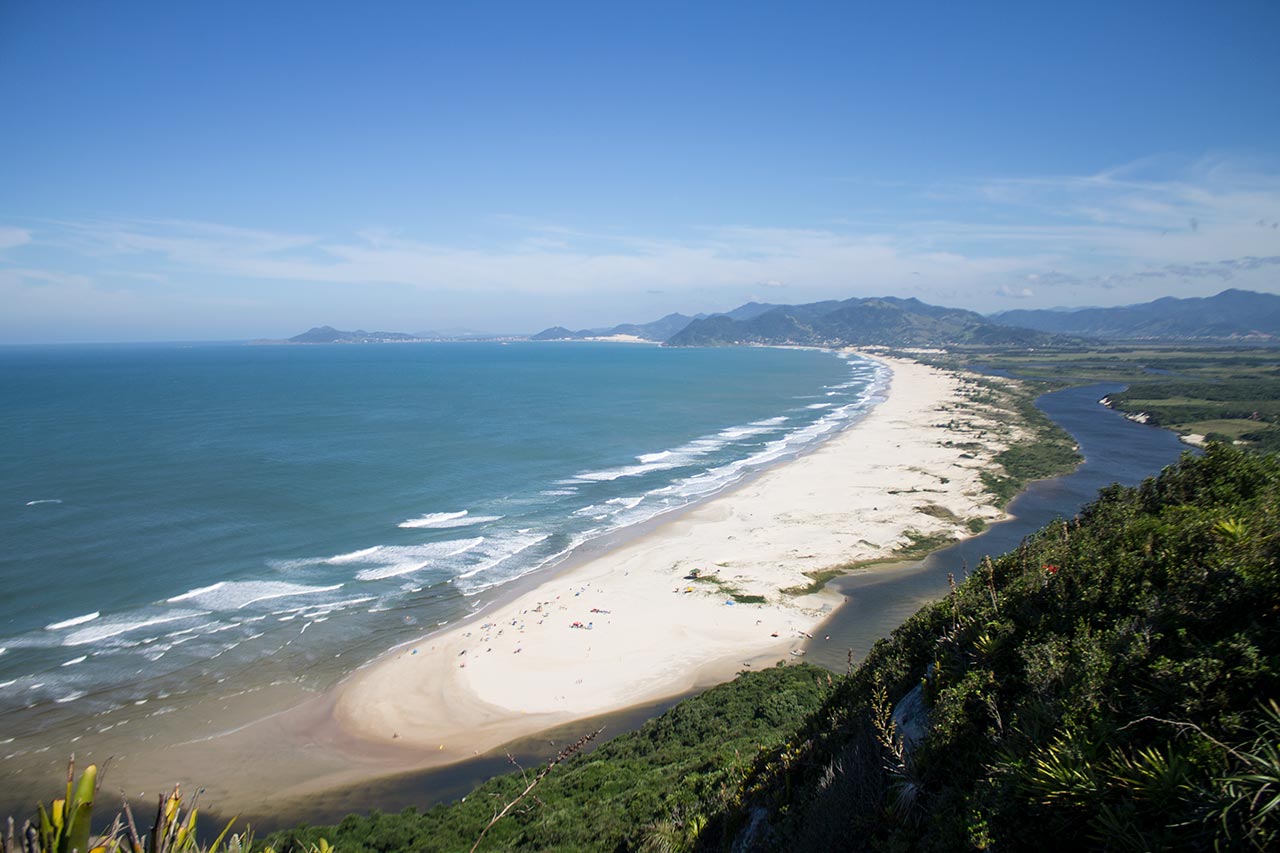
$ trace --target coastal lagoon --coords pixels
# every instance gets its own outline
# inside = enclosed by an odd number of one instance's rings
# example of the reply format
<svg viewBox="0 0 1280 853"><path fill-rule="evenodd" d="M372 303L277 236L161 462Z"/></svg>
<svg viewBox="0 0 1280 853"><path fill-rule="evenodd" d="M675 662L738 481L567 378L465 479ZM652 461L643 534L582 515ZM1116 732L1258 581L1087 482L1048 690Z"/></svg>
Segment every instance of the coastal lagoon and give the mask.
<svg viewBox="0 0 1280 853"><path fill-rule="evenodd" d="M290 696L319 690L394 645L482 609L515 579L550 570L571 553L716 493L754 472L806 450L860 419L883 391L884 368L856 356L771 348L680 349L610 344L477 343L344 346L153 345L8 348L0 351L0 542L0 577L7 604L0 616L0 775L52 773L66 759L48 744L81 749L157 726L210 698L226 701L278 687Z"/></svg>

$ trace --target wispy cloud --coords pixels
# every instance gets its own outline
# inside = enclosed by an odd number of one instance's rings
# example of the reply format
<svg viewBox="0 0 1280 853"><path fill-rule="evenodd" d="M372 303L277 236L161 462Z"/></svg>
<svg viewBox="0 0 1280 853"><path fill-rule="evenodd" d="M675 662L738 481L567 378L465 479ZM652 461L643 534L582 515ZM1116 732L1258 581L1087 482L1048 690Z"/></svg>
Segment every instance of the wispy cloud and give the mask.
<svg viewBox="0 0 1280 853"><path fill-rule="evenodd" d="M30 242L31 238L30 230L7 226L0 226L0 251L23 245Z"/></svg>
<svg viewBox="0 0 1280 853"><path fill-rule="evenodd" d="M803 282L810 286L856 286L856 280L870 275L895 277L904 252L880 235L857 235L818 230L729 226L702 229L690 239L678 240L559 229L557 239L547 240L544 226L505 245L480 250L409 239L385 230L364 231L345 239L257 231L207 223L146 220L103 220L54 223L39 237L44 243L120 268L131 260L140 265L134 274L179 270L227 278L359 284L374 282L473 292L590 293L644 289L740 285L782 287L784 281ZM911 253L915 265L955 266L962 259L943 253ZM974 260L987 273L992 268Z"/></svg>
<svg viewBox="0 0 1280 853"><path fill-rule="evenodd" d="M1280 175L1216 157L1180 164L1156 157L1090 175L1005 178L899 190L913 201L898 208L928 214L835 220L812 227L728 223L704 226L673 237L502 216L488 245L454 245L410 235L403 227L369 227L346 235L260 229L184 220L112 218L48 221L0 227L0 295L34 287L75 297L64 301L91 311L96 299L120 312L149 300L171 304L274 305L320 293L335 303L388 288L473 308L455 321L478 324L497 295L533 305L540 298L608 306L625 298L673 310L719 310L762 289L784 291L790 301L896 292L979 309L997 308L1015 299L1057 304L1111 304L1171 295L1196 295L1223 284L1276 290L1275 270L1280 263Z"/></svg>
<svg viewBox="0 0 1280 853"><path fill-rule="evenodd" d="M1026 279L1030 282L1054 285L1085 286L1095 286L1105 289L1112 289L1122 285L1163 280L1209 280L1224 284L1233 280L1240 274L1280 266L1280 256L1259 257L1247 256L1242 258L1190 263L1175 263L1123 273L1116 273L1100 276L1082 277L1056 272L1044 274L1027 274ZM1011 292L1001 295L1015 295Z"/></svg>

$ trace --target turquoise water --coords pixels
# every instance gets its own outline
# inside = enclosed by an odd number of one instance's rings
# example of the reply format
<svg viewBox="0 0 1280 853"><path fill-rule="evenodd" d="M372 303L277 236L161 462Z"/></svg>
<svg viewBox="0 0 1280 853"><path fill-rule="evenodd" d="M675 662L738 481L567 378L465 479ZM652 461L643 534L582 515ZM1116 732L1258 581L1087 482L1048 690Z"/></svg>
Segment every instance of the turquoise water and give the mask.
<svg viewBox="0 0 1280 853"><path fill-rule="evenodd" d="M0 710L7 736L136 707L149 716L228 682L321 681L423 631L474 612L515 578L552 568L575 548L715 493L754 470L800 451L854 421L874 402L883 377L873 362L814 351L770 349L672 349L627 345L514 343L283 347L157 345L0 348L0 577L6 606L0 609Z"/></svg>

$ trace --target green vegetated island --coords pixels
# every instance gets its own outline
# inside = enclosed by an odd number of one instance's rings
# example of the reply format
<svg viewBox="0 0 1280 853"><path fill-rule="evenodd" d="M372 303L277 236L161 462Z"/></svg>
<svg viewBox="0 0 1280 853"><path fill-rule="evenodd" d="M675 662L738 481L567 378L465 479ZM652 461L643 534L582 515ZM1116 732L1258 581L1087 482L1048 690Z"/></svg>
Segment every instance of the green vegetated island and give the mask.
<svg viewBox="0 0 1280 853"><path fill-rule="evenodd" d="M1111 487L1075 518L1050 524L1010 553L986 560L939 602L921 609L845 674L801 664L745 673L594 749L572 747L554 760L492 779L457 802L393 814L352 815L333 827L299 827L264 838L277 851L606 850L1273 849L1280 841L1280 485L1280 359L1280 297L1228 291L1206 300L1161 300L1147 305L1079 312L1018 312L1010 321L895 299L852 300L808 306L745 306L727 314L577 332L553 328L540 337L554 340L664 334L668 345L781 344L876 347L943 367L1014 374L1022 391L972 375L976 404L988 398L1031 429L983 477L986 488L1005 502L1032 480L1064 472L1079 461L1072 442L1032 404L1041 391L1104 380L1128 386L1105 401L1136 419L1171 428L1207 448L1134 489ZM206 849L161 802L156 841L121 822L101 840L104 849ZM21 828L5 837L1 850L70 850L52 815L69 827L82 806L69 782L65 804L48 807L25 842ZM226 835L211 849L258 848L241 836ZM919 557L945 542L920 541L901 556ZM393 333L359 333L369 343Z"/></svg>

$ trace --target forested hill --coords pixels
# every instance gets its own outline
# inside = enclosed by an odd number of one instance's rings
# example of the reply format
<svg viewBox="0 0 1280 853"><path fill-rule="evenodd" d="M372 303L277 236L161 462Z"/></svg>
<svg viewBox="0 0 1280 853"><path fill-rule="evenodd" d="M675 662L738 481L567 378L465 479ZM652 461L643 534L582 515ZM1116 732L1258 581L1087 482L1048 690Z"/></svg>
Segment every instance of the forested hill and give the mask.
<svg viewBox="0 0 1280 853"><path fill-rule="evenodd" d="M791 344L817 346L840 345L924 346L989 345L1041 346L1066 340L1052 334L996 324L972 311L930 305L913 298L880 297L795 305L772 306L762 313L740 319L727 315L717 315L694 321L666 341L668 346L698 346L736 344Z"/></svg>
<svg viewBox="0 0 1280 853"><path fill-rule="evenodd" d="M916 613L848 676L834 678L805 666L750 674L684 703L641 729L556 767L532 794L489 830L481 850L903 850L1276 849L1280 842L1280 508L1280 460L1212 444L1203 458L1188 457L1135 490L1112 486L1074 520L1051 524L1002 557L983 562L944 599ZM511 802L528 783L516 775L489 782L462 802L419 812L349 818L336 828L298 830L276 837L282 845L325 836L343 852L468 849L503 803Z"/></svg>

